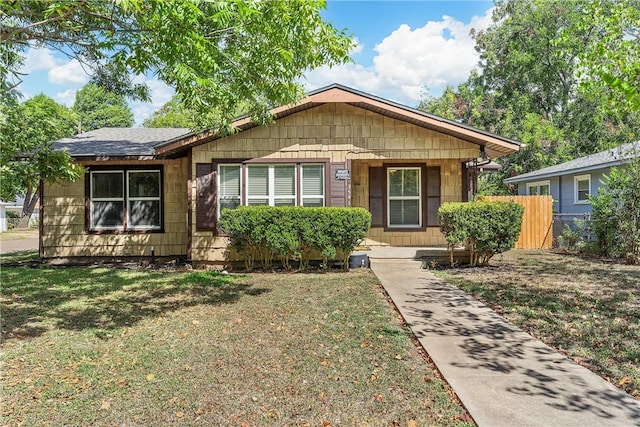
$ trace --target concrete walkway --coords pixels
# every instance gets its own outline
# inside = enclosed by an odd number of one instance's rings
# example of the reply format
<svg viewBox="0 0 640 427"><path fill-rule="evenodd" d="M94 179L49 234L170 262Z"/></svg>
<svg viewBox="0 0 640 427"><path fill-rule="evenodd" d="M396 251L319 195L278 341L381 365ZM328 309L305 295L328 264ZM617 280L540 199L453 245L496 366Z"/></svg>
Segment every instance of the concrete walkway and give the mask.
<svg viewBox="0 0 640 427"><path fill-rule="evenodd" d="M421 269L420 262L410 259L398 259L402 256L387 249L387 253L372 251L369 255L372 269L427 352L479 426L547 426L580 426L640 426L640 403L587 369L578 365L509 323L487 307L427 270Z"/></svg>

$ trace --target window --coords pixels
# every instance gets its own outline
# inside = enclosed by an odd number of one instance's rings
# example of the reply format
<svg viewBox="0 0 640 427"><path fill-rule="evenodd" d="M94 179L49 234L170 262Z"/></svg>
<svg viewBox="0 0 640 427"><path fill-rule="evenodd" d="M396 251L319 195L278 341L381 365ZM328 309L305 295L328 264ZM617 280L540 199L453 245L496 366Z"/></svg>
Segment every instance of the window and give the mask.
<svg viewBox="0 0 640 427"><path fill-rule="evenodd" d="M296 206L296 169L295 165L250 165L247 169L247 205Z"/></svg>
<svg viewBox="0 0 640 427"><path fill-rule="evenodd" d="M234 209L241 204L241 186L240 165L220 165L218 176L219 177L218 190L219 204L218 202L219 215L222 210L226 208L230 209Z"/></svg>
<svg viewBox="0 0 640 427"><path fill-rule="evenodd" d="M249 164L244 167L239 164L219 164L218 169L218 199L219 215L224 208L233 209L240 205L244 198L247 205L292 206L311 206L320 207L325 205L325 164L297 163L295 164ZM243 180L246 180L246 184L243 188Z"/></svg>
<svg viewBox="0 0 640 427"><path fill-rule="evenodd" d="M315 164L303 164L301 169L302 175L302 194L301 201L303 206L316 207L320 207L324 206L324 166Z"/></svg>
<svg viewBox="0 0 640 427"><path fill-rule="evenodd" d="M527 195L550 195L550 181L542 181L540 182L535 182L527 184Z"/></svg>
<svg viewBox="0 0 640 427"><path fill-rule="evenodd" d="M590 187L590 175L582 175L574 177L575 199L576 204L589 203Z"/></svg>
<svg viewBox="0 0 640 427"><path fill-rule="evenodd" d="M387 184L388 192L387 215L389 227L421 227L422 220L421 181L421 168L389 168L387 171Z"/></svg>
<svg viewBox="0 0 640 427"><path fill-rule="evenodd" d="M162 228L162 193L161 170L135 170L107 170L91 171L89 187L90 208L89 213L89 228L96 231L107 230L158 230Z"/></svg>

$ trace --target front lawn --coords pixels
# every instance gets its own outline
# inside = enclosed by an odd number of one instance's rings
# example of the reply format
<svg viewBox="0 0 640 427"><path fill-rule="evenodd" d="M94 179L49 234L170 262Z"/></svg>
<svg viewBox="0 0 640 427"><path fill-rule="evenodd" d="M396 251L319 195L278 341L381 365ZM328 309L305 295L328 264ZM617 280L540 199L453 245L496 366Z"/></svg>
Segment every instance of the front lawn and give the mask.
<svg viewBox="0 0 640 427"><path fill-rule="evenodd" d="M13 425L316 425L467 425L464 409L455 403L450 389L423 359L382 294L376 278L366 269L344 273L223 275L205 271L184 272L101 268L32 268L3 266L1 274L4 351L1 383L3 424Z"/></svg>
<svg viewBox="0 0 640 427"><path fill-rule="evenodd" d="M634 396L640 399L640 266L623 265L596 259L543 251L511 251L493 259L490 267L448 270L438 273L468 293L484 302L510 321L551 346L561 351L577 362L591 369Z"/></svg>

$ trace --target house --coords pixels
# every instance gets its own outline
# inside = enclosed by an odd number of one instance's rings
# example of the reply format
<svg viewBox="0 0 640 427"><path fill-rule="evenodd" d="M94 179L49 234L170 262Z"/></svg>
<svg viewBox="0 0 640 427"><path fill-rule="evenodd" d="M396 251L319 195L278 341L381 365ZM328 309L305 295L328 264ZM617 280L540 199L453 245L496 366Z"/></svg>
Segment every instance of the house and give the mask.
<svg viewBox="0 0 640 427"><path fill-rule="evenodd" d="M581 219L589 218L592 211L589 196L597 194L599 188L603 186L602 179L608 174L612 167L618 167L625 164L630 155L635 156L640 155L640 141L636 141L618 147L549 167L505 179L506 184L518 184L518 195L551 195L553 199L554 221L554 237L558 236L562 231L565 225L571 223L574 218Z"/></svg>
<svg viewBox="0 0 640 427"><path fill-rule="evenodd" d="M437 210L441 203L466 200L470 186L467 163L474 158L495 158L519 150L518 142L435 116L343 86L335 84L310 93L298 103L273 109L274 122L266 126L258 126L245 116L232 122L236 132L230 135L220 135L213 131L191 133L185 129L102 129L58 141L54 148L65 150L88 170L81 181L43 186L42 225L40 254L44 257L115 256L149 256L153 249L156 256L182 256L198 263L223 263L227 241L216 222L221 210L243 205L357 206L367 208L372 214L372 226L365 245L432 246L446 244L439 228Z"/></svg>

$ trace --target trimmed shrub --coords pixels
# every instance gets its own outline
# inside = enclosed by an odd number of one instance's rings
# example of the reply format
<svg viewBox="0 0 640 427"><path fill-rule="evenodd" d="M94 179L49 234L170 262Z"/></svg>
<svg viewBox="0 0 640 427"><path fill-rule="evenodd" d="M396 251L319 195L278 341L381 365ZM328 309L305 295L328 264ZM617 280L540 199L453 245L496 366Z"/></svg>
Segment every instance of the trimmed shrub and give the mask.
<svg viewBox="0 0 640 427"><path fill-rule="evenodd" d="M441 230L447 241L450 253L450 262L453 267L453 249L457 246L465 246L471 251L471 265L486 265L495 254L504 252L514 247L521 230L524 207L513 202L504 202L500 201L490 202L477 201L465 203L445 203L440 207L438 212L441 224Z"/></svg>
<svg viewBox="0 0 640 427"><path fill-rule="evenodd" d="M260 260L263 268L267 269L271 267L273 259L277 257L285 269L292 269L291 260L299 260L300 269L308 268L310 260L316 257L322 259L322 265L327 268L329 260L338 260L343 263L344 268L348 269L348 259L351 252L364 238L370 227L371 214L363 208L325 208L250 206L242 206L232 210L224 210L218 223L221 230L228 234L229 247L244 257L246 270L251 271L254 267L256 260Z"/></svg>

